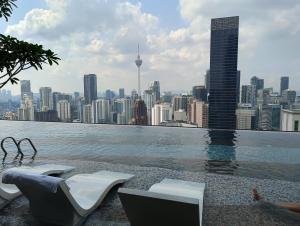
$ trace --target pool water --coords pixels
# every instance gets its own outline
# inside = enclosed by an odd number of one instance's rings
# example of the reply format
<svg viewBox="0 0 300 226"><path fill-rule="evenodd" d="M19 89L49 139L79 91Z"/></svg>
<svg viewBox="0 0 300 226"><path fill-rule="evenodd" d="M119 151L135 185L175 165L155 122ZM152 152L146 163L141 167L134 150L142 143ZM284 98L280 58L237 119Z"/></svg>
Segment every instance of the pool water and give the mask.
<svg viewBox="0 0 300 226"><path fill-rule="evenodd" d="M194 171L207 171L217 173L235 174L266 178L282 178L294 181L300 181L299 171L300 167L300 133L267 132L249 131L224 131L189 128L150 127L82 124L48 123L32 122L0 121L0 137L13 136L18 139L26 137L31 138L38 150L37 158L48 159L82 160L115 162L146 166L155 166L164 168L183 169ZM15 155L15 147L7 141L5 145L11 158ZM26 155L30 156L32 152L28 144L23 143L22 149Z"/></svg>

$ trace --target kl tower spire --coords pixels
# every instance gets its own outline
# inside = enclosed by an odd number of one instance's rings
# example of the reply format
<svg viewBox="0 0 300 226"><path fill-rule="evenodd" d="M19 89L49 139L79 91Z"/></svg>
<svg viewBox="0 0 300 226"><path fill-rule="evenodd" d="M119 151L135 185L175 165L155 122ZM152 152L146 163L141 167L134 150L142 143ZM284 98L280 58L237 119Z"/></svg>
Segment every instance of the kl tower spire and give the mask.
<svg viewBox="0 0 300 226"><path fill-rule="evenodd" d="M140 68L142 64L143 61L142 60L140 57L139 44L138 45L138 52L137 59L135 61L136 65L138 68L138 95L140 99L141 97L141 86L140 81L141 83L140 79L141 81L140 76Z"/></svg>

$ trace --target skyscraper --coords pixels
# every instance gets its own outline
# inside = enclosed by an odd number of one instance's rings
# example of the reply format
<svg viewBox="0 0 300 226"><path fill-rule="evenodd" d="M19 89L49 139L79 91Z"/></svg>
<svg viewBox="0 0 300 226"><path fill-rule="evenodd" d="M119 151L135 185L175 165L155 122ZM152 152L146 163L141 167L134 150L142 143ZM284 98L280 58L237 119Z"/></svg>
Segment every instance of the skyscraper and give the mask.
<svg viewBox="0 0 300 226"><path fill-rule="evenodd" d="M125 92L124 88L120 88L119 91L119 98L124 98L125 96Z"/></svg>
<svg viewBox="0 0 300 226"><path fill-rule="evenodd" d="M251 79L251 85L255 86L255 92L256 98L258 94L258 90L264 89L264 79L261 79L255 76L254 75Z"/></svg>
<svg viewBox="0 0 300 226"><path fill-rule="evenodd" d="M289 77L287 76L282 76L284 77L281 77L280 89L280 93L282 96L282 92L285 90L289 89Z"/></svg>
<svg viewBox="0 0 300 226"><path fill-rule="evenodd" d="M61 120L59 121L66 122L71 122L71 106L69 101L67 100L59 100L57 104L57 108L56 106L58 117Z"/></svg>
<svg viewBox="0 0 300 226"><path fill-rule="evenodd" d="M21 89L21 99L22 101L25 94L28 96L34 97L33 96L33 95L31 91L31 85L30 80L22 80L20 81Z"/></svg>
<svg viewBox="0 0 300 226"><path fill-rule="evenodd" d="M207 90L207 93L209 93L210 87L210 70L207 70L205 76L205 86Z"/></svg>
<svg viewBox="0 0 300 226"><path fill-rule="evenodd" d="M172 107L170 103L162 103L160 104L155 104L152 109L152 125L159 125L163 122L171 121L172 119L173 112Z"/></svg>
<svg viewBox="0 0 300 226"><path fill-rule="evenodd" d="M237 88L236 86L237 94L237 103L241 102L240 101L240 81L241 73L239 69L237 72Z"/></svg>
<svg viewBox="0 0 300 226"><path fill-rule="evenodd" d="M147 117L147 109L144 101L140 99L138 99L135 101L134 108L134 124L137 125L147 125L148 122Z"/></svg>
<svg viewBox="0 0 300 226"><path fill-rule="evenodd" d="M94 74L86 74L88 75L84 75L84 92L85 104L92 104L92 101L97 99L97 76Z"/></svg>
<svg viewBox="0 0 300 226"><path fill-rule="evenodd" d="M53 110L53 104L52 93L52 89L49 87L41 87L39 91L40 91L40 110L43 111Z"/></svg>
<svg viewBox="0 0 300 226"><path fill-rule="evenodd" d="M209 119L209 128L222 129L236 129L236 119L237 95L237 73L238 51L239 23L239 17L228 17L224 18L212 19L211 24L211 37L210 70Z"/></svg>
<svg viewBox="0 0 300 226"><path fill-rule="evenodd" d="M139 44L138 47L138 55L136 60L135 61L136 66L138 67L138 96L141 97L141 88L140 73L140 68L142 64L143 61L142 60L140 57L139 50Z"/></svg>
<svg viewBox="0 0 300 226"><path fill-rule="evenodd" d="M109 100L103 99L98 99L94 101L93 101L92 105L93 121L95 123L109 123L110 121L111 105Z"/></svg>
<svg viewBox="0 0 300 226"><path fill-rule="evenodd" d="M193 88L192 95L193 93L193 97L194 97L198 100L200 100L206 102L207 102L207 89L203 86L194 86Z"/></svg>
<svg viewBox="0 0 300 226"><path fill-rule="evenodd" d="M153 95L154 99L154 101L153 99L154 103L156 103L160 101L160 85L159 81L153 81L155 82L151 83L150 90L152 90Z"/></svg>
<svg viewBox="0 0 300 226"><path fill-rule="evenodd" d="M147 108L147 113L148 125L151 125L152 121L152 107L154 106L155 102L155 92L154 94L152 90L145 90L144 93L143 98Z"/></svg>

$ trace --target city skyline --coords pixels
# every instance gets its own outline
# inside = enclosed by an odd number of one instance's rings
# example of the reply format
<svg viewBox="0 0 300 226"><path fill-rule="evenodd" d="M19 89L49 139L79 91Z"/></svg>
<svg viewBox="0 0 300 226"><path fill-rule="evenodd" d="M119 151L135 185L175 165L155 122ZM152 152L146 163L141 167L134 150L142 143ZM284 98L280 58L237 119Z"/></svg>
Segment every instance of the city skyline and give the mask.
<svg viewBox="0 0 300 226"><path fill-rule="evenodd" d="M241 84L246 84L252 76L263 77L269 86L279 90L280 84L277 78L288 75L293 82L289 88L296 90L300 80L298 73L299 58L297 58L296 49L292 47L299 38L298 24L292 15L297 15L299 4L295 1L290 1L286 3L265 3L267 7L258 10L259 2L246 3L247 9L256 13L250 15L243 4L230 4L215 3L208 5L208 1L198 2L188 0L174 1L165 1L158 6L156 1L151 5L145 1L137 2L116 1L112 2L100 1L91 3L97 8L110 11L111 15L118 16L115 8L123 6L125 18L131 18L132 22L116 20L114 25L111 17L103 18L97 18L97 22L91 21L88 27L84 19L81 24L76 20L70 21L79 7L86 8L77 1L72 3L73 9L67 1L40 2L29 0L24 3L20 2L20 6L15 12L9 24L0 24L0 31L22 38L42 43L47 47L54 49L62 58L61 64L55 68L50 68L38 73L32 70L20 74L20 80L31 80L33 93L38 93L39 87L46 86L68 93L81 90L81 79L83 74L94 73L98 75L98 88L102 93L107 89L117 90L122 86L128 93L136 86L132 83L136 78L136 66L131 64L136 54L136 43L140 43L143 50L143 56L144 62L142 76L142 91L152 80L159 80L162 85L162 91L187 91L191 86L204 84L204 75L209 66L209 19L214 18L233 15L241 16L240 34L239 69L242 74ZM46 26L38 26L30 30L29 23L35 24L37 18L43 19L47 23L52 16L59 18ZM7 86L15 95L20 93L17 86ZM218 4L224 6L217 13L210 10L210 8L218 7ZM265 8L270 10L267 18L261 19L266 15ZM170 15L174 18L174 22L167 22ZM103 25L106 30L97 29ZM70 19L66 17L65 12L69 13ZM45 18L46 14L51 16Z"/></svg>

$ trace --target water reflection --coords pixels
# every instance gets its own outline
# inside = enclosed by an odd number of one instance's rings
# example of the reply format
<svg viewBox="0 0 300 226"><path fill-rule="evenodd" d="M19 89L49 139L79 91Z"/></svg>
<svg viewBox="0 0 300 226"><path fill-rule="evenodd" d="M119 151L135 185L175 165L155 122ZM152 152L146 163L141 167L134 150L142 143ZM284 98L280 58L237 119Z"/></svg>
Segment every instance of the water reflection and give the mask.
<svg viewBox="0 0 300 226"><path fill-rule="evenodd" d="M236 131L220 130L208 130L208 137L207 146L206 150L208 159L206 162L205 168L207 172L223 174L233 174L238 167L238 165L235 160L236 160L236 150L235 152L236 146L235 147L236 139Z"/></svg>

